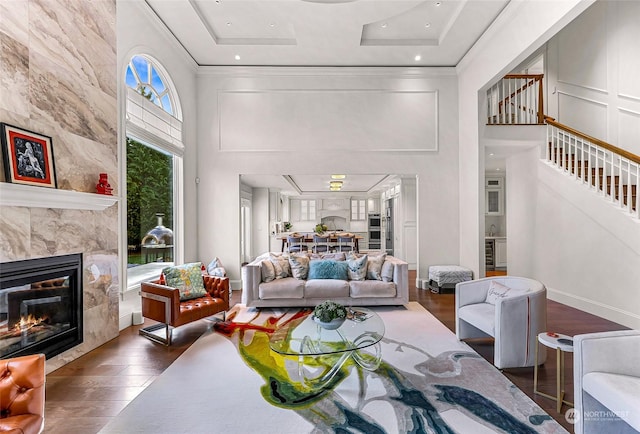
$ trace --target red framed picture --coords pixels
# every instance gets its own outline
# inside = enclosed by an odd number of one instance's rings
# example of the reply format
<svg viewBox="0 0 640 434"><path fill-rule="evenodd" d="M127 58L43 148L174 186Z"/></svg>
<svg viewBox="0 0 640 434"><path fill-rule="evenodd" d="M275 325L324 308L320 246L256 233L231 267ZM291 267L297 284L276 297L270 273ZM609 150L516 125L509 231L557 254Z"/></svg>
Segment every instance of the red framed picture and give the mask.
<svg viewBox="0 0 640 434"><path fill-rule="evenodd" d="M52 188L57 188L52 143L51 137L46 136L1 122L1 133L5 178L7 182Z"/></svg>

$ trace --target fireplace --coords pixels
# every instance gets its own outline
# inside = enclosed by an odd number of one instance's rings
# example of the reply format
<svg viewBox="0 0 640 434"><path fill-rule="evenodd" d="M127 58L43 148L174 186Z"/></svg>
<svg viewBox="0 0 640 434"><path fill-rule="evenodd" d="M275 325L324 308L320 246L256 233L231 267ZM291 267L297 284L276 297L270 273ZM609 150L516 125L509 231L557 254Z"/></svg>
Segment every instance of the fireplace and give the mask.
<svg viewBox="0 0 640 434"><path fill-rule="evenodd" d="M44 353L48 359L83 342L82 326L83 322L82 275L82 254L67 255L0 263L0 359L36 353Z"/></svg>

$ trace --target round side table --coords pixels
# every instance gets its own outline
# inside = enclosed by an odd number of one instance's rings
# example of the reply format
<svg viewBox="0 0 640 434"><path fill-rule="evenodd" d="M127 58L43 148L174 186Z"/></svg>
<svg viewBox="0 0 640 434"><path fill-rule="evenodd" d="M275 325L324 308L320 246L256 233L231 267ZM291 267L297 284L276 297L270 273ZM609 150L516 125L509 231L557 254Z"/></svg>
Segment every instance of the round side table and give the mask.
<svg viewBox="0 0 640 434"><path fill-rule="evenodd" d="M556 401L557 403L557 412L560 413L563 403L573 406L571 402L564 400L565 388L564 384L565 376L565 361L564 352L573 352L573 337L566 335L554 333L552 334L544 332L537 335L537 339L534 370L534 393ZM538 391L538 347L540 343L548 347L556 350L556 396L554 396Z"/></svg>

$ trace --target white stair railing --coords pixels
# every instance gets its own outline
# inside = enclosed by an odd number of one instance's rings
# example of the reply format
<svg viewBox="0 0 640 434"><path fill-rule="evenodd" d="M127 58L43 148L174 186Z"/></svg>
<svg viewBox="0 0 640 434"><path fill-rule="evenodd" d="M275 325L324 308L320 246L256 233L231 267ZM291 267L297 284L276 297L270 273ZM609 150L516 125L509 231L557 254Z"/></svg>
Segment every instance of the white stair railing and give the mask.
<svg viewBox="0 0 640 434"><path fill-rule="evenodd" d="M544 123L543 106L543 99L542 74L509 74L488 89L487 94L488 125L503 125L507 124L520 125L538 125Z"/></svg>
<svg viewBox="0 0 640 434"><path fill-rule="evenodd" d="M548 125L548 137L546 149L546 160L552 165L578 180L622 209L636 219L640 219L640 208L637 201L637 194L640 184L640 157L602 141L591 137L556 122L550 118L545 118Z"/></svg>

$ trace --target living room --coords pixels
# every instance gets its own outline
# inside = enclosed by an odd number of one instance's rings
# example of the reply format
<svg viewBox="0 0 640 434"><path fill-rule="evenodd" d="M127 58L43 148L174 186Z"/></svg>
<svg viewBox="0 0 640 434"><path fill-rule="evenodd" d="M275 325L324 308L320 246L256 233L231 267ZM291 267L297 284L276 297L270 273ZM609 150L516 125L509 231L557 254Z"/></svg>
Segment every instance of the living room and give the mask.
<svg viewBox="0 0 640 434"><path fill-rule="evenodd" d="M44 25L39 18L51 15L39 2L2 1L3 32L12 49L2 51L11 70L2 94L1 121L52 136L59 189L93 194L98 174L107 171L118 204L101 209L40 207L40 196L20 205L2 203L2 262L82 251L86 269L95 263L110 279L94 280L85 274L85 343L47 362L53 371L119 335L119 306L126 280L122 218L123 145L126 135L124 70L133 55L146 54L163 66L179 97L183 131L181 209L175 230L182 242L175 252L176 262L207 261L218 255L226 266L234 290L240 290L241 271L240 234L233 222L239 222L240 175L250 174L321 173L388 173L416 176L416 279L426 279L430 264L459 264L470 268L478 278L484 275L484 124L480 109L485 87L525 62L541 50L551 53L550 72L561 69L553 59L577 48L574 39L603 14L614 23L637 13L634 4L605 4L579 1L509 4L494 24L460 61L444 67L415 66L413 57L402 66L258 66L250 59L238 64L231 46L223 46L225 58L217 65L198 65L162 24L148 2L79 2L56 11L58 18ZM640 300L636 289L640 275L637 226L616 216L604 225L558 199L562 195L537 179L537 151L532 146L507 161L509 256L509 273L537 278L547 284L550 298L632 328L640 328ZM584 89L563 77L548 78L550 115L560 111L559 104L575 104L559 114L581 112L599 122L568 117L582 126L596 125L612 143L630 143L626 148L638 155L640 143L628 125L638 111L633 98L622 98L623 104L606 106L590 94L567 100L568 90ZM622 59L610 64L611 49L592 50L599 74L609 64L623 84L630 83L622 72L633 70L632 44L617 44L623 36L610 34L600 27L595 37L618 49ZM313 127L309 120L314 114L325 121L362 124L365 116L367 128L344 127L344 131ZM263 110L241 112L246 101L261 109L274 104L285 108L270 119ZM303 112L317 102L318 93L330 97L322 112ZM389 112L382 108L403 99L408 103ZM549 216L562 217L562 225L545 225ZM634 83L619 93L638 96ZM341 99L346 91L358 96L352 101ZM565 38L551 38L566 26ZM568 23L580 15L577 30ZM96 22L96 31L79 22ZM608 83L593 88L614 91ZM65 25L65 16L78 27ZM613 134L619 124L625 133ZM581 228L593 236L583 238ZM554 85L560 93L552 98Z"/></svg>

